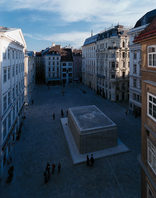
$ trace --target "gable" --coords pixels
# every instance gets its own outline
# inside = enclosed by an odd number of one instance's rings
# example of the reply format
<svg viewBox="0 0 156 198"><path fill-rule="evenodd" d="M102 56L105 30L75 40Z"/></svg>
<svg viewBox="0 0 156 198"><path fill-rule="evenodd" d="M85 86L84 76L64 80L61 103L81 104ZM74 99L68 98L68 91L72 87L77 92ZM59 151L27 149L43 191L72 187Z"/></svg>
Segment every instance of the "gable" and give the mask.
<svg viewBox="0 0 156 198"><path fill-rule="evenodd" d="M24 46L25 49L26 47L26 43L23 35L21 29L13 29L13 30L5 32L5 35L11 38L12 39L17 41Z"/></svg>

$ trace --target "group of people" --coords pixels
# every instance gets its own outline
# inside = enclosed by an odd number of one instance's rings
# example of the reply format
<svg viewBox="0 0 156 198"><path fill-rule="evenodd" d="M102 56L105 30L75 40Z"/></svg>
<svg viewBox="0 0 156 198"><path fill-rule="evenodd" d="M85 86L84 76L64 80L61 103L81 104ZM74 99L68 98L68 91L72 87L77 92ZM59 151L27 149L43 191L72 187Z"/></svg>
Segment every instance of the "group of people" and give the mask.
<svg viewBox="0 0 156 198"><path fill-rule="evenodd" d="M95 159L94 158L92 153L90 159L88 155L87 154L87 158L86 162L87 166L93 166L94 164Z"/></svg>
<svg viewBox="0 0 156 198"><path fill-rule="evenodd" d="M61 110L61 116L63 119L64 116L64 112L62 108ZM53 120L55 120L55 113L53 113L52 116ZM67 109L66 114L68 117L68 111Z"/></svg>
<svg viewBox="0 0 156 198"><path fill-rule="evenodd" d="M50 177L53 173L54 174L56 166L56 164L55 163L51 164L51 167L49 162L48 161L44 172L44 183L48 183L49 179L50 181ZM61 163L59 162L57 166L57 173L60 174L61 168Z"/></svg>

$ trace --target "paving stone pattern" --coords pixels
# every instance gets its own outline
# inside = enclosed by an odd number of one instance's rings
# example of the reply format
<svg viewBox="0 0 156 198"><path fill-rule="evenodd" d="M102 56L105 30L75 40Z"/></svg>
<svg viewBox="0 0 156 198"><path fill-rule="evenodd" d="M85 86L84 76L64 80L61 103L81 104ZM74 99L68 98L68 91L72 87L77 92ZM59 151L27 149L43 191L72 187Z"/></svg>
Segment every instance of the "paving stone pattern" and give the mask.
<svg viewBox="0 0 156 198"><path fill-rule="evenodd" d="M25 109L26 115L20 140L16 142L14 147L13 164L15 168L13 181L9 184L6 184L4 179L0 182L0 198L140 198L140 168L137 158L140 151L140 118L134 118L131 114L125 115L126 106L105 100L101 96L97 96L92 90L81 85L73 85L69 87L66 87L64 96L62 96L62 87L52 87L48 90L47 86L36 86L33 97L34 101L34 104L29 106ZM64 135L60 120L61 114L61 109L67 110L67 108L82 105L95 105L109 117L113 121L117 124L118 128L119 137L124 144L130 148L130 152L117 155L101 159L95 161L94 167L87 167L86 164L74 165L73 166L72 161ZM46 164L49 160L50 163L57 163L60 161L62 165L61 173L52 175L49 182L45 185L43 174ZM55 112L55 121L52 117L53 112ZM87 93L82 93L84 89Z"/></svg>

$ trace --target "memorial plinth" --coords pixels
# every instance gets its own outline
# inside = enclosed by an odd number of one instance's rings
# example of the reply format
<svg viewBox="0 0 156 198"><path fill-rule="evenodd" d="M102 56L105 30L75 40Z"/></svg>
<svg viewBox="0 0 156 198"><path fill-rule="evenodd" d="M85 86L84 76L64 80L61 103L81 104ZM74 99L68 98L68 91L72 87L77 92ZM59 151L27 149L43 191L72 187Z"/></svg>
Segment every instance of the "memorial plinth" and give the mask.
<svg viewBox="0 0 156 198"><path fill-rule="evenodd" d="M92 106L87 106L73 107L68 109L68 124L78 149L81 154L97 151L116 146L117 144L117 125L101 111L94 105L90 105Z"/></svg>

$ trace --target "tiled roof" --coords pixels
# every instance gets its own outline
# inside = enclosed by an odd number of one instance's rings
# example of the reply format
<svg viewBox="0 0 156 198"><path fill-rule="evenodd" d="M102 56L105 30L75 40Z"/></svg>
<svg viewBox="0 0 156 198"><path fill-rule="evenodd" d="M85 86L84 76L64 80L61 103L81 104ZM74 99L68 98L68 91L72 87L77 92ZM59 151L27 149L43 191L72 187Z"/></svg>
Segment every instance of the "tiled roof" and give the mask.
<svg viewBox="0 0 156 198"><path fill-rule="evenodd" d="M91 44L96 42L98 37L98 34L95 35L90 37L85 40L84 45L84 46L87 45Z"/></svg>
<svg viewBox="0 0 156 198"><path fill-rule="evenodd" d="M136 42L141 42L143 40L147 39L151 37L156 36L156 18L154 18L152 22L137 36L134 41L134 42L138 43Z"/></svg>
<svg viewBox="0 0 156 198"><path fill-rule="evenodd" d="M61 61L64 62L65 60L65 62L69 61L73 61L72 51L71 48L62 48L61 51Z"/></svg>

